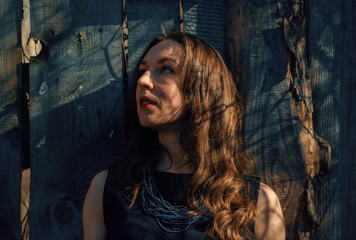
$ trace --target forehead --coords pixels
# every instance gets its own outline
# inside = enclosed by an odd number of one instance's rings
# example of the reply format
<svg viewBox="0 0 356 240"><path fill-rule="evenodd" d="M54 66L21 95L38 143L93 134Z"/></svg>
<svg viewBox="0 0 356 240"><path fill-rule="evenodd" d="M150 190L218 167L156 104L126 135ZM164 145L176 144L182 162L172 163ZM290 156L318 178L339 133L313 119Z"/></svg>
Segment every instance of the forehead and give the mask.
<svg viewBox="0 0 356 240"><path fill-rule="evenodd" d="M159 60L163 58L170 58L174 60L178 63L181 61L184 55L184 51L182 46L175 41L173 40L168 39L158 43L149 50L143 59L143 63L145 63L151 61L155 61Z"/></svg>

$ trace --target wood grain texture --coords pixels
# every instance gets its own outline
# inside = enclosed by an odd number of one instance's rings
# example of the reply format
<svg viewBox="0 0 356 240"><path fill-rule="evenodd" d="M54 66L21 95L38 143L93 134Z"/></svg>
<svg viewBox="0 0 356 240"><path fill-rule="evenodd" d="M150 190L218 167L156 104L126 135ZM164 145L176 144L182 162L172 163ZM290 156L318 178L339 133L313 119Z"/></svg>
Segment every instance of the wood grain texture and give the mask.
<svg viewBox="0 0 356 240"><path fill-rule="evenodd" d="M245 132L245 139L246 149L250 156L255 159L257 172L263 177L263 181L275 190L281 202L287 229L287 239L297 239L298 216L302 214L303 209L304 187L306 179L305 166L295 130L291 109L289 88L286 79L288 60L288 50L284 42L283 29L280 23L280 15L275 1L250 1L238 0L229 2L229 25L227 41L229 60L240 78L239 87L246 99Z"/></svg>
<svg viewBox="0 0 356 240"><path fill-rule="evenodd" d="M48 60L40 55L32 59L30 75L30 89L31 101L30 110L31 132L31 155L30 238L35 239L82 239L82 207L85 195L93 176L105 167L105 163L120 151L122 113L122 44L121 37L122 15L122 2L113 0L95 1L88 0L80 1L63 0L59 1L41 1L31 0L31 21L32 37L40 39L48 50L47 54Z"/></svg>
<svg viewBox="0 0 356 240"><path fill-rule="evenodd" d="M0 14L0 23L1 27L0 36L0 122L0 239L21 239L20 209L21 183L21 146L22 142L20 126L20 100L18 96L19 83L21 83L21 49L17 46L21 46L21 36L20 21L21 7L17 1L1 1Z"/></svg>
<svg viewBox="0 0 356 240"><path fill-rule="evenodd" d="M321 219L318 234L318 239L353 239L356 235L356 209L355 205L356 197L355 189L356 179L356 125L355 103L356 97L356 83L354 74L355 62L356 39L355 35L356 11L355 2L345 0L341 1L325 1L306 1L306 8L308 19L308 53L310 60L313 97L315 112L314 120L316 132L322 137L331 143L331 170L328 175L320 179L321 184L320 191L319 212Z"/></svg>
<svg viewBox="0 0 356 240"><path fill-rule="evenodd" d="M190 33L195 34L211 43L219 52L224 60L226 57L226 45L225 41L226 37L226 26L227 16L226 14L227 10L226 8L227 4L225 0L221 1L207 0L184 0L183 3L183 27L184 31Z"/></svg>
<svg viewBox="0 0 356 240"><path fill-rule="evenodd" d="M126 1L126 8L128 24L128 60L129 76L132 76L132 71L148 43L156 36L161 34L170 30L179 30L179 5L178 1L168 0L161 0L157 1L153 0L147 0L145 1Z"/></svg>
<svg viewBox="0 0 356 240"><path fill-rule="evenodd" d="M312 239L316 237L317 227L321 221L319 202L321 201L321 193L320 189L322 177L329 173L331 161L331 147L329 142L319 136L314 129L313 116L314 110L312 98L311 82L310 78L306 48L307 47L306 36L306 23L305 6L303 1L292 1L294 2L279 3L278 7L283 25L284 38L289 51L289 55L288 72L286 77L289 87L291 99L291 113L295 127L295 132L298 136L298 140L303 161L306 166L307 182L306 193L304 201L306 206L306 215L298 220L298 235L300 239Z"/></svg>

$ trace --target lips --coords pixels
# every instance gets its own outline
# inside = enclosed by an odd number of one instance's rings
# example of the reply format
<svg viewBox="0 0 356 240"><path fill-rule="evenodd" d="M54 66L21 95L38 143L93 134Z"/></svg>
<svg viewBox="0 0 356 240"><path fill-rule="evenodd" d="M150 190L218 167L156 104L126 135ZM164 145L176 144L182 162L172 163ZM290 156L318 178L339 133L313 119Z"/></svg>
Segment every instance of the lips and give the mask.
<svg viewBox="0 0 356 240"><path fill-rule="evenodd" d="M150 105L154 105L155 103L149 98L145 96L139 98L140 104L140 108L146 108L150 106Z"/></svg>

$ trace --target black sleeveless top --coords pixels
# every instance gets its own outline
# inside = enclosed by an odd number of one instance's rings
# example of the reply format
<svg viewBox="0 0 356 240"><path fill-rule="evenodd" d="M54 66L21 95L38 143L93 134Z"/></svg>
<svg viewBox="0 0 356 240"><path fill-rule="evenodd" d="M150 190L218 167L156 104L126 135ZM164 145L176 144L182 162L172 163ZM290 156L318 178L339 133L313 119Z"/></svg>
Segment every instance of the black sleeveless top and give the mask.
<svg viewBox="0 0 356 240"><path fill-rule="evenodd" d="M114 186L114 184L109 180L113 178L109 177L110 171L109 171L104 190L103 201L104 220L107 233L107 240L117 240L121 239L126 240L187 240L192 239L196 240L201 239L210 239L205 233L206 227L212 222L212 216L210 215L203 217L197 222L193 224L186 230L175 233L167 232L160 227L153 216L146 214L137 200L130 209L126 209L130 205L130 200L124 196L123 191ZM188 184L192 174L180 174L165 172L155 172L154 175L157 185L158 190L166 200L173 204L181 204L185 203L185 190ZM250 187L249 197L257 204L260 182L260 178L251 176L245 177ZM254 233L254 225L249 229Z"/></svg>

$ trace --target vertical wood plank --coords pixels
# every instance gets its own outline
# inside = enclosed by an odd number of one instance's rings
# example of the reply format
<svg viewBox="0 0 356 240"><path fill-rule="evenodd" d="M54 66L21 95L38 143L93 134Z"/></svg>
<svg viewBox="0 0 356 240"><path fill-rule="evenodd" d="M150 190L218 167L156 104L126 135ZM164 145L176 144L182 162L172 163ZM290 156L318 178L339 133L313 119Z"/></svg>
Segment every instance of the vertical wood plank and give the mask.
<svg viewBox="0 0 356 240"><path fill-rule="evenodd" d="M226 25L227 17L226 12L227 0L220 1L210 0L187 0L183 2L183 28L185 32L191 33L197 35L202 38L206 40L214 46L225 60L226 56Z"/></svg>
<svg viewBox="0 0 356 240"><path fill-rule="evenodd" d="M21 6L17 1L1 1L0 14L0 23L1 27L0 36L0 109L0 239L21 239L20 209L21 183L21 147L22 141L20 127L20 100L18 96L21 80L21 49L18 47L21 46L21 32L20 28Z"/></svg>
<svg viewBox="0 0 356 240"><path fill-rule="evenodd" d="M312 69L311 74L315 112L315 128L319 135L331 143L332 162L330 174L321 179L322 184L320 188L321 195L319 206L321 220L318 233L318 239L353 239L356 235L356 209L355 205L356 197L355 188L356 176L356 116L354 104L356 100L356 83L354 75L356 46L355 27L356 6L354 2L345 0L337 1L324 0L322 1L306 1L308 20L308 35L310 64Z"/></svg>
<svg viewBox="0 0 356 240"><path fill-rule="evenodd" d="M135 0L132 1L126 1L126 8L128 24L128 60L129 76L132 76L132 71L145 48L154 37L170 30L179 30L179 5L178 1L168 0L160 0L158 1L152 0L139 1Z"/></svg>
<svg viewBox="0 0 356 240"><path fill-rule="evenodd" d="M41 40L43 51L31 60L30 89L31 101L30 110L31 132L31 183L30 206L30 234L32 239L82 239L82 206L90 181L96 173L103 169L108 160L120 152L122 112L122 44L121 37L122 15L122 2L113 0L96 1L92 0L60 1L49 0L43 1L31 0L31 21L32 37Z"/></svg>
<svg viewBox="0 0 356 240"><path fill-rule="evenodd" d="M250 156L255 159L257 172L263 177L263 181L275 190L280 199L287 227L287 239L297 239L298 216L302 214L303 208L304 187L306 179L305 167L299 146L291 111L289 87L286 80L288 57L288 51L284 42L283 29L280 24L280 15L276 1L263 1L257 0L253 1L235 0L229 2L229 25L227 43L229 60L239 78L239 88L246 99L245 130L245 139L246 149Z"/></svg>

